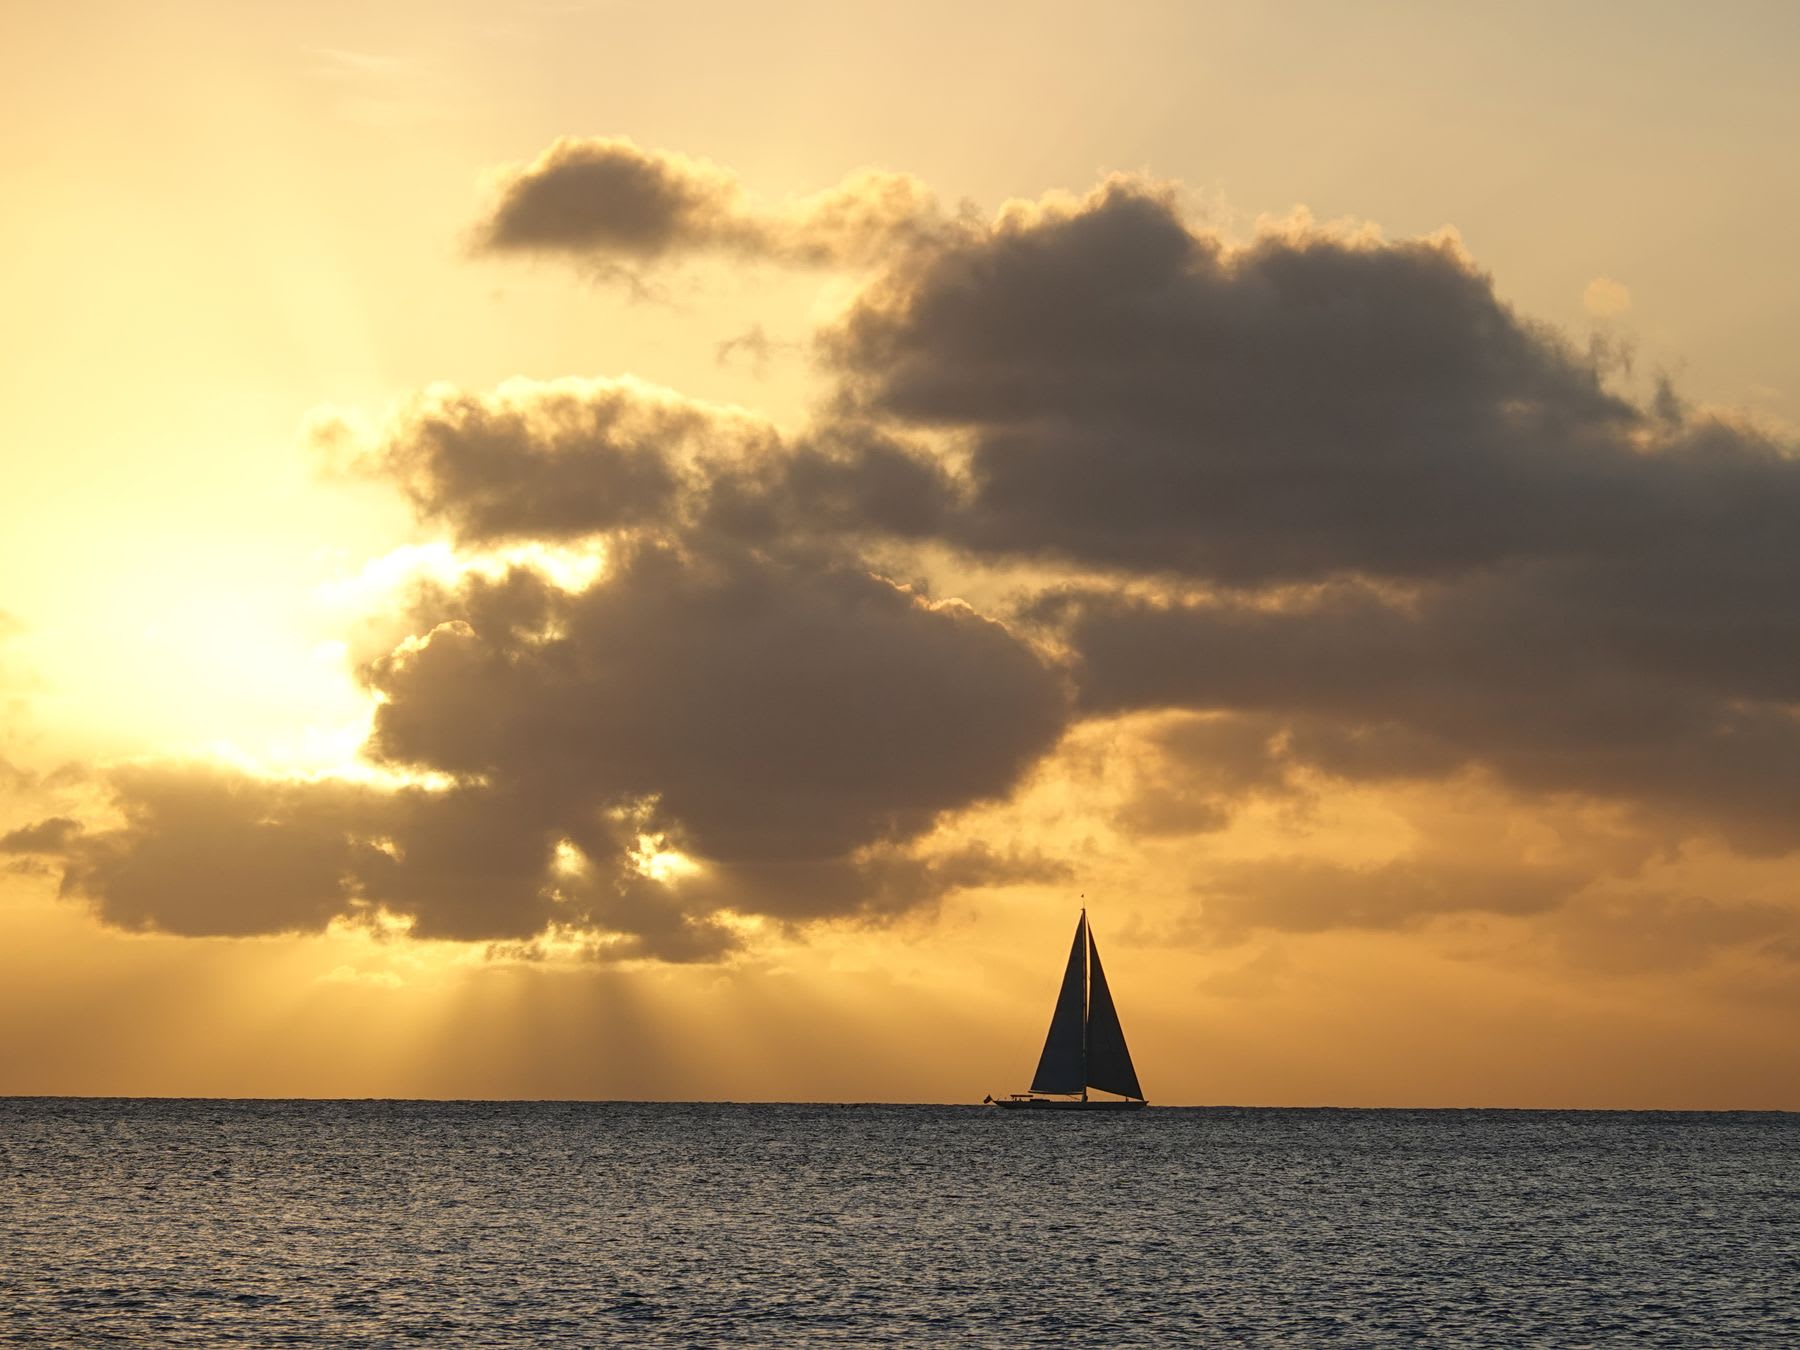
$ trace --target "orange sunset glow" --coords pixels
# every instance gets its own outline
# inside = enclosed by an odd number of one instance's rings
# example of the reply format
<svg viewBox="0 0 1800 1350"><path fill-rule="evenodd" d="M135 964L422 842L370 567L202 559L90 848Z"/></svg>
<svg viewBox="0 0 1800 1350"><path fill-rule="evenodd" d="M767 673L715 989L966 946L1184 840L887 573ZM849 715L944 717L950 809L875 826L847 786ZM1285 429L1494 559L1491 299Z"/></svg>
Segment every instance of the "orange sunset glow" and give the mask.
<svg viewBox="0 0 1800 1350"><path fill-rule="evenodd" d="M1784 8L1709 26L1697 7L1644 6L1623 26L1599 10L1210 5L829 7L180 4L24 7L0 50L5 122L0 524L0 1094L960 1102L1026 1086L1079 909L1087 908L1146 1095L1156 1104L1800 1109L1800 274L1791 263L1800 30Z"/></svg>

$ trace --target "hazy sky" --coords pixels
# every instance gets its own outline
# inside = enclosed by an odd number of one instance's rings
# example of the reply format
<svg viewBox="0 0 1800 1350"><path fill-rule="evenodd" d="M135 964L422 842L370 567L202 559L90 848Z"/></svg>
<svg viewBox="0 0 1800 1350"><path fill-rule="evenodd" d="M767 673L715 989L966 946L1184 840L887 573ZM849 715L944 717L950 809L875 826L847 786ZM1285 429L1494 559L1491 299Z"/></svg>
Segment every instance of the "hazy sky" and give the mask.
<svg viewBox="0 0 1800 1350"><path fill-rule="evenodd" d="M0 55L4 142L0 584L0 1092L967 1100L1025 1086L1084 895L1146 1090L1155 1102L1800 1107L1800 272L1788 258L1800 194L1800 19L1791 5L781 6L15 6Z"/></svg>

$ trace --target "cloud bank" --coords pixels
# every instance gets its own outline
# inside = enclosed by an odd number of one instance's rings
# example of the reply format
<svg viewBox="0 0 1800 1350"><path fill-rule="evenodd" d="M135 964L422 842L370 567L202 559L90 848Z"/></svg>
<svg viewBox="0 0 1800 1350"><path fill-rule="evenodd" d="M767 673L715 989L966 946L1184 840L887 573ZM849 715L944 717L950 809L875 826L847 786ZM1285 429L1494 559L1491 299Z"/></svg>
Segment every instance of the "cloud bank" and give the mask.
<svg viewBox="0 0 1800 1350"><path fill-rule="evenodd" d="M1088 194L1006 206L992 221L947 217L914 179L874 175L777 207L755 203L724 169L617 140L564 140L504 177L481 247L651 268L710 253L861 269L857 290L812 346L829 398L800 432L626 380L515 381L485 393L438 387L400 407L359 459L468 550L529 541L588 547L605 566L573 588L526 567L421 592L401 619L408 638L362 671L381 703L365 759L434 787L272 782L189 765L116 773L119 823L15 831L0 847L61 859L66 885L116 923L198 933L287 932L365 911L406 916L420 935L517 940L558 927L605 934L617 954L705 960L732 946L737 914L794 922L902 911L951 887L1048 875L1056 860L979 849L933 853L933 830L972 805L1007 800L1074 726L1150 713L1185 718L1157 744L1159 783L1118 820L1149 839L1218 830L1245 801L1324 783L1430 782L1478 774L1522 800L1610 802L1665 845L1703 835L1762 856L1800 848L1800 460L1787 442L1660 397L1643 405L1612 386L1594 359L1513 311L1453 238L1390 241L1297 224L1237 245L1187 219L1169 186L1115 177ZM1560 871L1363 870L1345 877L1302 863L1214 885L1212 932L1396 926L1446 913L1537 914L1565 904L1580 882ZM894 561L932 553L1013 577L1013 601L983 611L894 579ZM645 859L660 849L693 860L694 871L659 877Z"/></svg>

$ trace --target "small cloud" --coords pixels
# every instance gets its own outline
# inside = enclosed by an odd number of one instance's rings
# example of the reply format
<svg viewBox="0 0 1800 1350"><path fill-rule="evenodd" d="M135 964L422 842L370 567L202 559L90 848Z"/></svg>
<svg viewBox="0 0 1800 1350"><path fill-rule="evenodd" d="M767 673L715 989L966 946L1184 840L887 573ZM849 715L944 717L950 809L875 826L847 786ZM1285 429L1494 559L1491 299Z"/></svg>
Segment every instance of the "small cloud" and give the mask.
<svg viewBox="0 0 1800 1350"><path fill-rule="evenodd" d="M336 984L353 984L379 988L393 989L403 987L404 981L399 975L391 971L364 971L344 963L319 978L321 983Z"/></svg>
<svg viewBox="0 0 1800 1350"><path fill-rule="evenodd" d="M64 850L72 839L83 831L80 823L70 817L53 817L12 831L0 836L0 853L35 853L56 854ZM0 767L11 773L19 773L1 761Z"/></svg>
<svg viewBox="0 0 1800 1350"><path fill-rule="evenodd" d="M1607 277L1597 277L1589 282L1583 293L1583 304L1588 313L1597 318L1609 318L1618 316L1631 308L1632 302L1630 291L1624 284Z"/></svg>
<svg viewBox="0 0 1800 1350"><path fill-rule="evenodd" d="M801 350L801 343L772 339L758 322L742 333L715 344L715 360L719 366L729 366L741 361L747 363L753 374L759 379L765 377L771 360L777 356Z"/></svg>
<svg viewBox="0 0 1800 1350"><path fill-rule="evenodd" d="M640 147L625 137L561 138L530 163L507 166L498 173L499 193L488 218L475 232L478 253L562 253L584 258L596 278L642 285L636 266L668 258L707 252L806 266L876 266L900 251L936 241L948 227L941 206L923 183L909 175L864 168L832 189L774 204L754 201L733 173L702 159Z"/></svg>
<svg viewBox="0 0 1800 1350"><path fill-rule="evenodd" d="M366 417L356 410L320 404L303 415L298 437L320 476L329 481L348 479L354 476L360 459L376 439L376 434Z"/></svg>

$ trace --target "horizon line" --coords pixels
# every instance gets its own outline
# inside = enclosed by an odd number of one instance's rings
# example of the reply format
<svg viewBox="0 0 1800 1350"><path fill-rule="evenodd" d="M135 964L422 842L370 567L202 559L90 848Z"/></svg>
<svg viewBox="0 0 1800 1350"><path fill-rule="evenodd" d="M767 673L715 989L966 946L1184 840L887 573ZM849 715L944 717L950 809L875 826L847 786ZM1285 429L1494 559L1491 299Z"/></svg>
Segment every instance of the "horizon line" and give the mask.
<svg viewBox="0 0 1800 1350"><path fill-rule="evenodd" d="M0 1093L0 1102L113 1102L242 1104L267 1103L434 1105L778 1106L853 1108L861 1107L990 1109L981 1101L834 1100L791 1098L615 1098L561 1097L291 1096L71 1093ZM1548 1114L1681 1114L1704 1115L1747 1114L1800 1114L1800 1108L1740 1106L1718 1107L1453 1105L1353 1105L1338 1104L1146 1103L1146 1109L1191 1111L1432 1112L1503 1112Z"/></svg>

